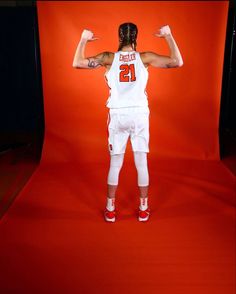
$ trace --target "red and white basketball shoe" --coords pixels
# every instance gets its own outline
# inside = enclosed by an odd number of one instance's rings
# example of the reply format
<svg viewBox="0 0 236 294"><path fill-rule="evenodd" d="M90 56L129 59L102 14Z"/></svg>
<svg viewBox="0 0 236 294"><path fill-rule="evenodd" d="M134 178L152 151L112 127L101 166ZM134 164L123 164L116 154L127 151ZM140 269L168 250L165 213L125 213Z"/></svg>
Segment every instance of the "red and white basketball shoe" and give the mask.
<svg viewBox="0 0 236 294"><path fill-rule="evenodd" d="M138 220L141 221L147 221L149 218L150 214L150 210L148 207L147 209L143 211L140 209L139 208L139 213Z"/></svg>
<svg viewBox="0 0 236 294"><path fill-rule="evenodd" d="M110 211L106 208L104 212L104 216L106 221L109 222L115 222L116 211L115 210L111 211Z"/></svg>

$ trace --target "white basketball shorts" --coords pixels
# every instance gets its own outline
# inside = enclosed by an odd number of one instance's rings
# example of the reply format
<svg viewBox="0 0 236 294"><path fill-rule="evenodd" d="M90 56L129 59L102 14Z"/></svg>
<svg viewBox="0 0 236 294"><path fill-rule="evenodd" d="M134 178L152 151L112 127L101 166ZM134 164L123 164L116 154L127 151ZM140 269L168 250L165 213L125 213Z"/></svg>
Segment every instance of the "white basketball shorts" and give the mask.
<svg viewBox="0 0 236 294"><path fill-rule="evenodd" d="M110 155L121 154L125 153L126 148L128 140L130 137L133 152L149 152L149 107L130 107L128 108L110 109L108 116L108 144Z"/></svg>

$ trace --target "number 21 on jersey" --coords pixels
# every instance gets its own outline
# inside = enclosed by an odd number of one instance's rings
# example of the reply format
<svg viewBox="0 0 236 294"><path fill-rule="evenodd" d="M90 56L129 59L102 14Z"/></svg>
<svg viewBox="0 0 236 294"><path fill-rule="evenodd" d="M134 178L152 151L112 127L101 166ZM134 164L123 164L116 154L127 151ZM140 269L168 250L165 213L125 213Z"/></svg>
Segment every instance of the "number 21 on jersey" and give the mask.
<svg viewBox="0 0 236 294"><path fill-rule="evenodd" d="M132 82L136 81L135 70L134 64L129 64L131 65L126 64L122 64L121 66L120 64L120 70L119 81L122 82Z"/></svg>

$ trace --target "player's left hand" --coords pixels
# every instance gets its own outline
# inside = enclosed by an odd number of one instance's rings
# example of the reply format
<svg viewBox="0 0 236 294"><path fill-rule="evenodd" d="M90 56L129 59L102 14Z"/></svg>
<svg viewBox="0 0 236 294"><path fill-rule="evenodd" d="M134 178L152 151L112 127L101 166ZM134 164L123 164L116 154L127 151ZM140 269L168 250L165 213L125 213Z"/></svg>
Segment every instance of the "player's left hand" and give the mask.
<svg viewBox="0 0 236 294"><path fill-rule="evenodd" d="M165 37L171 35L171 31L169 26L167 25L163 26L162 26L155 35L155 36L160 37Z"/></svg>

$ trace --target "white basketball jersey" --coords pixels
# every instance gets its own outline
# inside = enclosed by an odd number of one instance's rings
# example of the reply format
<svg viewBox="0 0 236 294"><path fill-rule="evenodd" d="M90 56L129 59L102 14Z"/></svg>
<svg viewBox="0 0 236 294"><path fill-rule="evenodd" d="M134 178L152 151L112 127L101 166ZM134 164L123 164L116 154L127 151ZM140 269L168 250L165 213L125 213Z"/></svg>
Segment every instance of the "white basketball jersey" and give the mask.
<svg viewBox="0 0 236 294"><path fill-rule="evenodd" d="M109 71L105 73L105 78L110 89L110 95L107 102L107 107L110 108L138 107L147 107L148 103L146 91L146 87L148 78L148 72L143 63L138 52L133 51L131 52L127 52L119 51L114 54L114 59Z"/></svg>

